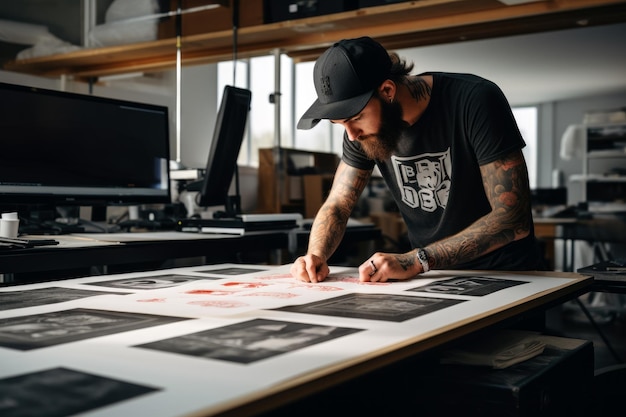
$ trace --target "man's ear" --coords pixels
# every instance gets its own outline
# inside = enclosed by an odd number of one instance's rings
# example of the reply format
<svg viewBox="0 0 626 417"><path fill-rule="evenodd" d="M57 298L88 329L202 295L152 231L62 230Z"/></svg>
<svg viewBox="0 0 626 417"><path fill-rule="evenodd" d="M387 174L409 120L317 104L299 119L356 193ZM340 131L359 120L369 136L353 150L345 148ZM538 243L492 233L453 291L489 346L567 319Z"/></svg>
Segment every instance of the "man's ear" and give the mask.
<svg viewBox="0 0 626 417"><path fill-rule="evenodd" d="M378 90L379 94L382 100L389 102L393 102L395 98L396 92L396 84L391 79L387 79L380 85Z"/></svg>

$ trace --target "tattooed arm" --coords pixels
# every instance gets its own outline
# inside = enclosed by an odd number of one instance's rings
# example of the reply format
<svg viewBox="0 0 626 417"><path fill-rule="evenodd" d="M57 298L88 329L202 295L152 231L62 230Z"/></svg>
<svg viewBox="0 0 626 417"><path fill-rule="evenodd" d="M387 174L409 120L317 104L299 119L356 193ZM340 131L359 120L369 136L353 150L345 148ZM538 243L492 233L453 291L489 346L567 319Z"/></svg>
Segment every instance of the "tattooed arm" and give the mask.
<svg viewBox="0 0 626 417"><path fill-rule="evenodd" d="M344 235L348 219L371 175L371 171L351 167L342 161L338 166L329 195L317 214L312 226L307 253L305 256L297 258L291 268L291 273L294 277L306 282L321 282L326 278L329 272L327 261L337 248Z"/></svg>
<svg viewBox="0 0 626 417"><path fill-rule="evenodd" d="M486 194L492 208L491 212L476 221L464 230L457 234L428 246L427 251L432 267L443 268L471 260L504 246L513 241L521 239L529 235L532 222L530 207L530 193L527 169L521 150L511 153L506 157L480 167Z"/></svg>
<svg viewBox="0 0 626 417"><path fill-rule="evenodd" d="M530 207L530 193L527 169L521 150L512 153L503 158L482 166L481 171L485 191L492 208L491 212L477 220L465 229L454 235L428 245L424 248L431 269L444 269L479 257L529 235L532 223ZM376 253L359 267L360 279L364 281L385 281L390 278L403 279L411 278L423 272L421 264L416 260L416 249L403 254ZM370 277L371 269L370 259L377 266L377 273Z"/></svg>

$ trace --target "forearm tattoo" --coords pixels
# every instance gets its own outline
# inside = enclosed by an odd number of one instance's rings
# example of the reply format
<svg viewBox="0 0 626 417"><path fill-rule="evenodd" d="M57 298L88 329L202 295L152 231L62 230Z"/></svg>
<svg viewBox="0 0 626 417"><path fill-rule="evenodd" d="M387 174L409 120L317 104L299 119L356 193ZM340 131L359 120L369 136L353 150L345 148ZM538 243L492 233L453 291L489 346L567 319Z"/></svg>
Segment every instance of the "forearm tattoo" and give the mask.
<svg viewBox="0 0 626 417"><path fill-rule="evenodd" d="M530 197L527 168L521 151L516 151L506 157L480 167L485 191L492 208L491 212L476 221L464 230L448 238L427 246L430 257L431 268L444 268L453 266L460 263L469 261L528 235L532 224L530 206Z"/></svg>
<svg viewBox="0 0 626 417"><path fill-rule="evenodd" d="M313 253L325 259L329 258L336 249L344 236L345 226L348 219L370 177L370 171L356 169L341 163L337 170L329 196L316 215L310 236L308 252Z"/></svg>

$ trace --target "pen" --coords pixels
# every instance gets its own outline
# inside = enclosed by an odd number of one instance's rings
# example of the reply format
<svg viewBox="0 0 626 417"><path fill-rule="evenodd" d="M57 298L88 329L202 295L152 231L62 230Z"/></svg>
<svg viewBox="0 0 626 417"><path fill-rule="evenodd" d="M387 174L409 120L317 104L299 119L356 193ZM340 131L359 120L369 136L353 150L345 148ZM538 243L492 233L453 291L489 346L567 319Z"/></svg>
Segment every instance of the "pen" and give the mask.
<svg viewBox="0 0 626 417"><path fill-rule="evenodd" d="M34 239L32 240L28 240L28 245L31 246L39 246L58 245L59 241L52 239Z"/></svg>

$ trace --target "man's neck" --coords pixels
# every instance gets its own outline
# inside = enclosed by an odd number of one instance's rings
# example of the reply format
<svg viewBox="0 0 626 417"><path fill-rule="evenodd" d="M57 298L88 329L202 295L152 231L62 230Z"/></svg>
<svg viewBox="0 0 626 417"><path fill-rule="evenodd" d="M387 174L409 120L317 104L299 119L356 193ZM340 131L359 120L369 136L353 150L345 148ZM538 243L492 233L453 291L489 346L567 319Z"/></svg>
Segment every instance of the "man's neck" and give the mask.
<svg viewBox="0 0 626 417"><path fill-rule="evenodd" d="M407 80L407 84L403 84L399 89L400 98L403 108L404 120L408 122L411 125L415 124L420 118L426 109L430 101L432 88L433 79L432 76L427 75L425 76L410 76Z"/></svg>

